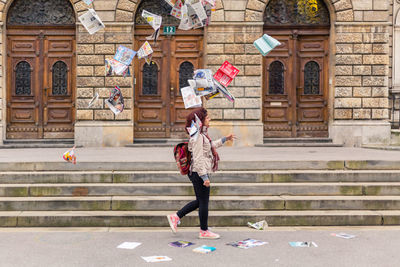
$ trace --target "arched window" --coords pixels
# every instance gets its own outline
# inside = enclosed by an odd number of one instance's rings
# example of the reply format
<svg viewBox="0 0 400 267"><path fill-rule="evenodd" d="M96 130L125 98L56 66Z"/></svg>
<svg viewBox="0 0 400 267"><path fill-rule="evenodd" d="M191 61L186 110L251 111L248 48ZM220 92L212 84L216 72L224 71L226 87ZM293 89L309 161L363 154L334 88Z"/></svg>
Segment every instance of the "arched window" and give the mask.
<svg viewBox="0 0 400 267"><path fill-rule="evenodd" d="M320 71L318 63L314 61L310 61L305 64L304 73L304 94L307 95L316 95L320 94Z"/></svg>
<svg viewBox="0 0 400 267"><path fill-rule="evenodd" d="M9 9L7 21L8 25L75 25L75 17L74 10L69 0L14 0Z"/></svg>
<svg viewBox="0 0 400 267"><path fill-rule="evenodd" d="M193 79L194 71L194 67L192 63L187 61L185 61L180 65L179 72L179 87L180 89L184 87L189 86L188 79Z"/></svg>
<svg viewBox="0 0 400 267"><path fill-rule="evenodd" d="M269 69L269 94L284 94L284 65L279 61L275 61L270 64Z"/></svg>
<svg viewBox="0 0 400 267"><path fill-rule="evenodd" d="M152 61L150 65L146 63L145 63L143 67L142 84L142 94L145 95L157 95L158 93L158 69L157 65L153 62Z"/></svg>
<svg viewBox="0 0 400 267"><path fill-rule="evenodd" d="M322 0L270 0L268 4L264 13L264 25L322 25L327 26L330 24L329 13L328 9Z"/></svg>
<svg viewBox="0 0 400 267"><path fill-rule="evenodd" d="M52 70L52 95L67 95L68 81L68 68L66 64L62 61L58 61L53 65Z"/></svg>
<svg viewBox="0 0 400 267"><path fill-rule="evenodd" d="M25 61L21 61L16 65L15 72L16 77L15 78L15 94L18 95L30 95L31 93L31 67L29 63Z"/></svg>
<svg viewBox="0 0 400 267"><path fill-rule="evenodd" d="M164 25L168 25L177 26L180 24L180 20L170 15L172 8L166 1L162 0L142 0L137 9L135 16L135 25L147 25L149 26L148 22L142 17L142 11L145 10L150 12L154 14L162 16L162 24Z"/></svg>

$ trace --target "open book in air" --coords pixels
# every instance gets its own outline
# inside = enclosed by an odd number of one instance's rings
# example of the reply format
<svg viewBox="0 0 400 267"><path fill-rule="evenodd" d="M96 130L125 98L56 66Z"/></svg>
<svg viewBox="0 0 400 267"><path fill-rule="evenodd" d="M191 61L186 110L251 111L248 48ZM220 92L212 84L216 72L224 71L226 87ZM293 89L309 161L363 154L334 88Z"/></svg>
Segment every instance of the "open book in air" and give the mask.
<svg viewBox="0 0 400 267"><path fill-rule="evenodd" d="M253 43L255 47L259 50L262 55L265 56L276 47L282 44L277 40L270 36L266 34L265 34L260 38L258 39Z"/></svg>

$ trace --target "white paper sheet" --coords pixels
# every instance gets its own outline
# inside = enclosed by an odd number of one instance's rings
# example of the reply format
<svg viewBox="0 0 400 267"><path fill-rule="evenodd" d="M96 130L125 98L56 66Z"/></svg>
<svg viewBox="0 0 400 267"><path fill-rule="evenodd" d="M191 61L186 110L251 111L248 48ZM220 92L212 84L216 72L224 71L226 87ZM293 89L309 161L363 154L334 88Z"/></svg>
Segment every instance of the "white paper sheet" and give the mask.
<svg viewBox="0 0 400 267"><path fill-rule="evenodd" d="M143 257L142 255L142 259L146 261L147 262L156 262L171 261L172 259L167 256L155 256Z"/></svg>
<svg viewBox="0 0 400 267"><path fill-rule="evenodd" d="M118 246L117 247L117 248L124 249L134 249L140 245L142 244L138 242L124 242L122 243Z"/></svg>
<svg viewBox="0 0 400 267"><path fill-rule="evenodd" d="M102 29L106 27L105 26L102 22L100 18L97 14L94 9L89 9L88 12L85 13L79 17L79 19L85 28L89 33L89 34L93 34Z"/></svg>

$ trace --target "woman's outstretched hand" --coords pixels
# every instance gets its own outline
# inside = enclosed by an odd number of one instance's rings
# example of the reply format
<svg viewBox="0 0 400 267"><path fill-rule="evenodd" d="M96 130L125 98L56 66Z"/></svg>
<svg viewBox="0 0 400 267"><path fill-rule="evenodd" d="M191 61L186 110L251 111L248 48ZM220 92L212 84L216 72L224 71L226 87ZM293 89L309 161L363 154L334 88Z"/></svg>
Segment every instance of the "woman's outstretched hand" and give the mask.
<svg viewBox="0 0 400 267"><path fill-rule="evenodd" d="M226 136L226 140L229 141L234 141L232 140L237 139L236 135L233 134L229 134L231 135Z"/></svg>
<svg viewBox="0 0 400 267"><path fill-rule="evenodd" d="M207 187L210 187L210 180L205 180L207 181L204 181L203 185Z"/></svg>

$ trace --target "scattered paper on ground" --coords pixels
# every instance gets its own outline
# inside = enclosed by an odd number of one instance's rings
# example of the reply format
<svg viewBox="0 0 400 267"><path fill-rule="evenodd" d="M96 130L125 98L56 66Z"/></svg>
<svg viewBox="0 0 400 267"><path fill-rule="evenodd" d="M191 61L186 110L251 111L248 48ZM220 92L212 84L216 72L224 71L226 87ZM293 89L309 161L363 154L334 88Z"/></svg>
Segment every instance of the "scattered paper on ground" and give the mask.
<svg viewBox="0 0 400 267"><path fill-rule="evenodd" d="M188 241L183 241L179 240L181 241L170 242L169 245L169 246L174 247L182 248L192 245L193 245L195 244Z"/></svg>
<svg viewBox="0 0 400 267"><path fill-rule="evenodd" d="M264 220L254 223L249 222L247 223L249 227L259 230L263 230L267 228L268 226L267 222Z"/></svg>
<svg viewBox="0 0 400 267"><path fill-rule="evenodd" d="M143 257L142 255L142 259L146 261L147 262L156 262L171 261L172 259L167 256L153 256Z"/></svg>
<svg viewBox="0 0 400 267"><path fill-rule="evenodd" d="M312 247L310 246L318 247L318 246L315 242L311 242L298 241L294 242L289 242L290 246L295 247Z"/></svg>
<svg viewBox="0 0 400 267"><path fill-rule="evenodd" d="M206 254L216 250L216 248L215 247L211 247L204 245L200 246L202 247L198 247L192 250L194 251L194 252Z"/></svg>
<svg viewBox="0 0 400 267"><path fill-rule="evenodd" d="M240 241L228 243L226 244L228 245L239 248L246 249L254 247L261 246L267 244L268 244L268 242L258 241L260 240L250 239L251 238Z"/></svg>
<svg viewBox="0 0 400 267"><path fill-rule="evenodd" d="M348 234L344 233L340 233L336 234L337 233L333 233L330 235L346 239L351 239L355 237L355 235Z"/></svg>
<svg viewBox="0 0 400 267"><path fill-rule="evenodd" d="M142 244L138 242L124 242L122 243L118 246L117 247L117 248L126 249L134 249L140 245Z"/></svg>

